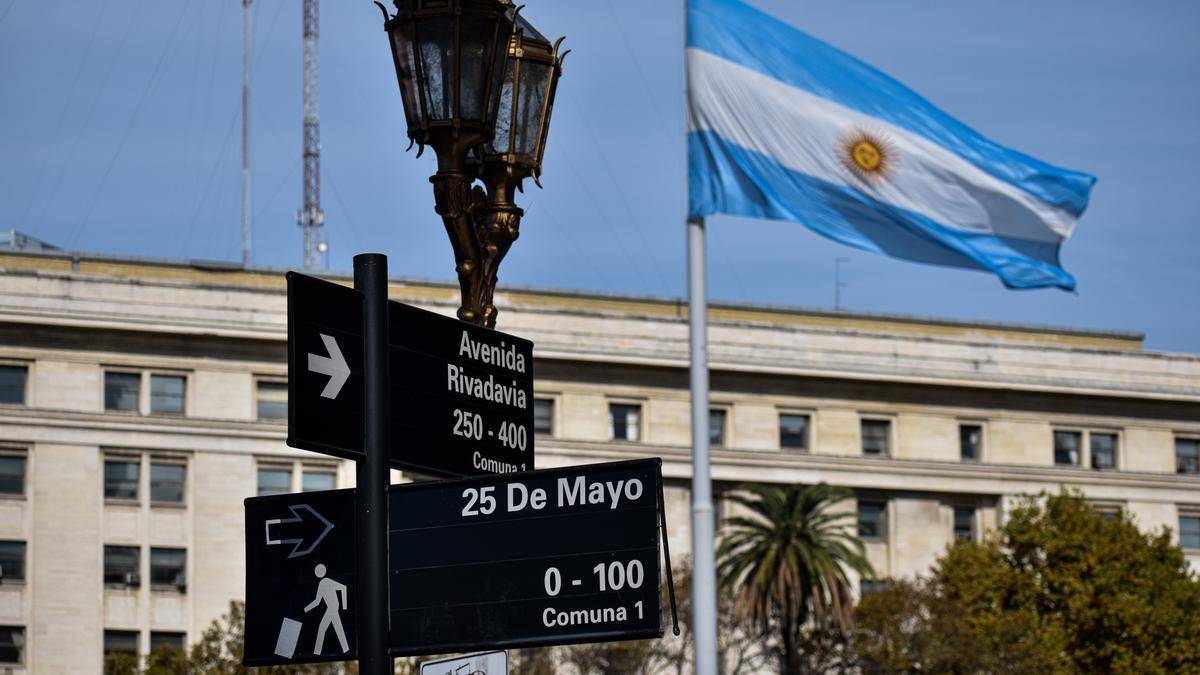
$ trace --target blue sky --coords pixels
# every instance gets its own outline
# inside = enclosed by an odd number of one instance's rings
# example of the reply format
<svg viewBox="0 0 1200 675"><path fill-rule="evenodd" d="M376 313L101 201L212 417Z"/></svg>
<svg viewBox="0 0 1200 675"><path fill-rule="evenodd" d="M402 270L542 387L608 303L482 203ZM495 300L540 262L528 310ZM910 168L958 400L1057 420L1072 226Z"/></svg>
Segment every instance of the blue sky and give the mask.
<svg viewBox="0 0 1200 675"><path fill-rule="evenodd" d="M1151 349L1200 353L1200 66L1200 3L1184 0L1147 2L1010 0L1002 3L754 0L755 5L884 70L992 139L1041 159L1099 176L1090 207L1063 251L1064 266L1079 279L1077 295L1055 290L1009 291L988 274L914 265L838 246L794 224L720 217L709 220L710 297L722 301L832 307L835 257L845 257L843 307L854 310L1143 331ZM15 227L62 247L126 255L240 260L240 161L241 3L237 0L114 0L50 2L0 2L0 229ZM520 200L527 210L521 236L502 267L502 283L671 296L684 294L683 0L529 0L525 15L548 36L566 35L570 49L547 152L543 191L532 186ZM407 153L402 110L378 9L365 0L326 0L320 19L323 194L332 269L348 271L355 252L388 253L392 274L452 280L453 259L427 184L435 160ZM281 267L301 264L301 235L294 216L300 204L301 84L300 2L253 0L253 263Z"/></svg>

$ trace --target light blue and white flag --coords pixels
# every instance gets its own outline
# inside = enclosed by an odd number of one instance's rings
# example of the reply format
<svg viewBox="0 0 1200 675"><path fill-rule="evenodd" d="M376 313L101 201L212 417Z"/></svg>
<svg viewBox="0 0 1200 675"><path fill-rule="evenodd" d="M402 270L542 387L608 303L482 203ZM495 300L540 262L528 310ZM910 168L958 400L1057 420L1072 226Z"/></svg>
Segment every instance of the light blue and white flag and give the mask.
<svg viewBox="0 0 1200 675"><path fill-rule="evenodd" d="M1055 167L992 142L940 110L914 92L874 68L738 0L689 0L687 34L689 179L689 216L726 214L796 221L831 239L861 249L918 262L993 271L1010 289L1054 286L1073 290L1076 280L1059 266L1059 245L1070 236L1087 205L1093 176Z"/></svg>

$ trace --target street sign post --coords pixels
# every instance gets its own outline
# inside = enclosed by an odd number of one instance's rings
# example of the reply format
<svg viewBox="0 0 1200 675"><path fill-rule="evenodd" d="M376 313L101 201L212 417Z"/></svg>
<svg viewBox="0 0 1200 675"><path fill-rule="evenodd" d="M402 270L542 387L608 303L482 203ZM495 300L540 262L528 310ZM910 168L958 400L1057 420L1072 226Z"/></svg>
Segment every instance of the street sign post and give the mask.
<svg viewBox="0 0 1200 675"><path fill-rule="evenodd" d="M534 469L533 392L533 344L527 340L390 300L387 304L387 422L391 431L387 458L391 467L445 477L507 473ZM288 272L289 379L289 445L359 461L363 460L364 399L363 390L365 378L363 292L295 272Z"/></svg>
<svg viewBox="0 0 1200 675"><path fill-rule="evenodd" d="M352 489L249 498L245 500L246 548L246 602L244 664L248 666L284 665L357 658L357 614L358 569L356 552L355 493Z"/></svg>
<svg viewBox="0 0 1200 675"><path fill-rule="evenodd" d="M388 300L386 258L378 253L355 256L355 289L288 272L289 445L356 460L357 489L246 499L247 584L244 665L283 665L357 658L362 675L390 674L392 656L661 637L660 536L665 545L660 459L534 471L532 342ZM435 475L475 477L388 487L388 465Z"/></svg>
<svg viewBox="0 0 1200 675"><path fill-rule="evenodd" d="M392 486L389 504L391 653L395 656L431 654L489 649L661 637L660 532L661 460L652 459L572 467L506 475Z"/></svg>

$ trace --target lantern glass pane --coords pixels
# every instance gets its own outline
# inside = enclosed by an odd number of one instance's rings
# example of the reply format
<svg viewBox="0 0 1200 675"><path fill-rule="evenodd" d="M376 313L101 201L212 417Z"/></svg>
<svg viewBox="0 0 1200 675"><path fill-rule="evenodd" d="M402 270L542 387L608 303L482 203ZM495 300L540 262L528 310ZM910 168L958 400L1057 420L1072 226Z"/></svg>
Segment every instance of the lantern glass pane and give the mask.
<svg viewBox="0 0 1200 675"><path fill-rule="evenodd" d="M543 105L547 92L551 68L550 64L535 61L525 60L522 64L517 111L515 149L516 154L533 157L536 153L537 146L540 136Z"/></svg>
<svg viewBox="0 0 1200 675"><path fill-rule="evenodd" d="M490 154L504 154L510 151L513 126L513 93L515 60L505 58L505 75L501 89L498 109L495 116L496 124L496 131L494 140L487 149Z"/></svg>
<svg viewBox="0 0 1200 675"><path fill-rule="evenodd" d="M460 117L465 121L482 121L487 103L484 99L488 73L491 71L495 28L493 21L476 15L467 15L462 17L461 79L460 102Z"/></svg>
<svg viewBox="0 0 1200 675"><path fill-rule="evenodd" d="M406 30L407 26L402 25L394 28L391 33L394 54L396 59L397 74L407 121L410 126L420 123L420 105L416 80L415 57L413 42Z"/></svg>
<svg viewBox="0 0 1200 675"><path fill-rule="evenodd" d="M493 69L490 74L491 80L491 87L490 91L492 94L490 103L493 107L489 112L489 120L496 120L498 112L496 108L499 104L500 97L495 94L505 82L511 83L512 79L509 52L509 45L512 35L511 24L506 22L500 26L499 38L496 47L499 51L499 56L491 60L490 65Z"/></svg>
<svg viewBox="0 0 1200 675"><path fill-rule="evenodd" d="M420 22L417 28L419 35L418 39L426 101L426 108L429 120L450 120L453 116L454 66L453 49L454 38L453 17L435 17Z"/></svg>

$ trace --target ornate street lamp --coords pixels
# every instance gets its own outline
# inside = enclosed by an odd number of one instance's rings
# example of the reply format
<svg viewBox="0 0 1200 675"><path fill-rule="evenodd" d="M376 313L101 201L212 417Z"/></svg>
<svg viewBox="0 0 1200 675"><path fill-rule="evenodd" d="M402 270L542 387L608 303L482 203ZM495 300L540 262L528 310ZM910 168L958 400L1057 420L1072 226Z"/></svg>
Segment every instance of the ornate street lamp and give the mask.
<svg viewBox="0 0 1200 675"><path fill-rule="evenodd" d="M562 57L557 51L561 40L552 45L525 20L509 0L395 0L396 15L389 17L384 6L385 28L389 35L411 142L420 145L418 157L428 145L437 153L438 171L430 180L434 187L436 212L441 215L454 250L462 298L458 318L493 328L497 317L493 299L499 264L519 234L519 222L523 212L512 200L526 177L538 180ZM486 190L472 184L481 179Z"/></svg>

